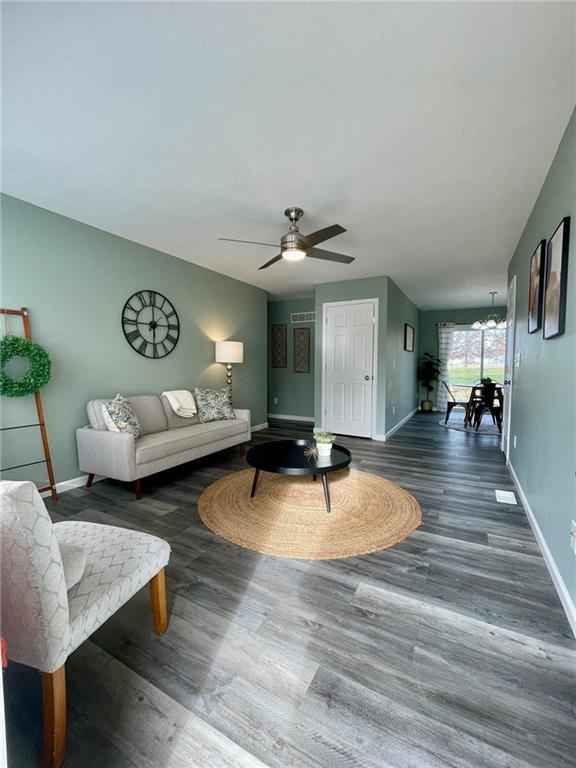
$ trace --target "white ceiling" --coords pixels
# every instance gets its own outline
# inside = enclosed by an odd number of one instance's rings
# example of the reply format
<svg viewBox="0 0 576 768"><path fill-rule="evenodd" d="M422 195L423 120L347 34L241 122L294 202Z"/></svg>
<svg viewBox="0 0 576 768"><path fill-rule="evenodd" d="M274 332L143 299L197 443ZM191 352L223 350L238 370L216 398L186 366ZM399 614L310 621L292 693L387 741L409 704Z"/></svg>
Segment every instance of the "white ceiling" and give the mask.
<svg viewBox="0 0 576 768"><path fill-rule="evenodd" d="M576 101L576 5L569 3L227 3L4 3L4 169L3 188L9 194L259 286L277 295L308 291L315 283L389 274L421 309L488 305L488 290L505 291L506 268L554 155ZM352 266L316 262L280 263L261 273L256 268L275 254L271 248L217 242L218 236L277 242L287 227L282 211L288 204L304 207L303 233L337 222L350 231L323 246L357 257Z"/></svg>

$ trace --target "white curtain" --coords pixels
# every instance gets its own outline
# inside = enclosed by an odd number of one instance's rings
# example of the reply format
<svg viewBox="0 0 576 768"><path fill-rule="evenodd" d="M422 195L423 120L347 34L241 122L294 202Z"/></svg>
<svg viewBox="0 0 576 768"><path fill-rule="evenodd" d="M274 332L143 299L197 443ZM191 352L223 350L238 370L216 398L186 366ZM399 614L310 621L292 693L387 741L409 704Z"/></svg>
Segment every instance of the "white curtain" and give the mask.
<svg viewBox="0 0 576 768"><path fill-rule="evenodd" d="M448 394L445 387L441 383L443 379L450 387L448 365L452 352L454 337L455 325L438 324L438 355L441 362L441 367L440 380L437 384L436 397L436 407L438 411L445 412L447 406Z"/></svg>

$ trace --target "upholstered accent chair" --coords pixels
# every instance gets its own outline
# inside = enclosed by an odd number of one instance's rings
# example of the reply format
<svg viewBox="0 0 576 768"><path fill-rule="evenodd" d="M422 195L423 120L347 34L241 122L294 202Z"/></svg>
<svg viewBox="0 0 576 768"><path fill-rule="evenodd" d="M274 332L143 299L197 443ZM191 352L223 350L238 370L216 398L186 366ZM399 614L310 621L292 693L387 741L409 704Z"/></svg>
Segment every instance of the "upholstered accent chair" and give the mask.
<svg viewBox="0 0 576 768"><path fill-rule="evenodd" d="M39 669L42 679L44 723L44 747L43 765L47 768L58 768L64 759L66 732L66 704L65 661L71 653L139 590L149 582L150 587L154 628L159 635L165 632L168 623L164 571L170 557L170 547L165 541L148 534L116 527L85 522L67 521L53 524L34 483L5 481L0 483L0 540L1 634L7 641L9 659Z"/></svg>

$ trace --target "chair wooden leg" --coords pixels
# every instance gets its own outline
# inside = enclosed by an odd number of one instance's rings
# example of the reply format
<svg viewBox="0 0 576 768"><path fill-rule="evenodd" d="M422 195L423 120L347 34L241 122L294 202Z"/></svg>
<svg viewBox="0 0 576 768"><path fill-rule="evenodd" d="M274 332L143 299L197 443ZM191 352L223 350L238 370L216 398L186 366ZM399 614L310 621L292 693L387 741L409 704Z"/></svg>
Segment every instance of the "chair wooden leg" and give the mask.
<svg viewBox="0 0 576 768"><path fill-rule="evenodd" d="M246 449L246 445L245 443L241 443L239 447L240 456L243 457L245 456Z"/></svg>
<svg viewBox="0 0 576 768"><path fill-rule="evenodd" d="M59 768L64 760L66 747L66 693L65 666L63 665L53 673L41 672L43 696L43 768Z"/></svg>
<svg viewBox="0 0 576 768"><path fill-rule="evenodd" d="M150 581L150 592L154 627L157 634L163 634L166 630L168 626L168 620L166 596L165 575L165 570L163 567Z"/></svg>
<svg viewBox="0 0 576 768"><path fill-rule="evenodd" d="M134 481L134 490L137 501L141 499L142 491L142 486L141 479L138 479Z"/></svg>
<svg viewBox="0 0 576 768"><path fill-rule="evenodd" d="M87 477L86 486L84 487L88 488L91 488L95 475L96 474L90 473Z"/></svg>
<svg viewBox="0 0 576 768"><path fill-rule="evenodd" d="M447 401L447 408L446 412L445 421L444 423L447 423L450 417L450 416L455 404L449 401L448 403Z"/></svg>

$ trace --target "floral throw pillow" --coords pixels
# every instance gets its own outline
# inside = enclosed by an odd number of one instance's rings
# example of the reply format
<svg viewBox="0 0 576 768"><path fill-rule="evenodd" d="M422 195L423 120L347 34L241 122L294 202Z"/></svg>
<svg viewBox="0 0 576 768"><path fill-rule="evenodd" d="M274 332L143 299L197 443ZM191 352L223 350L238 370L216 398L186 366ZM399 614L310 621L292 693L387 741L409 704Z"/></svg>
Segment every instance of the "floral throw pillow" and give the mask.
<svg viewBox="0 0 576 768"><path fill-rule="evenodd" d="M140 435L140 426L134 410L128 401L122 396L119 393L114 400L102 403L102 415L105 423L109 431L114 431L132 434L136 440Z"/></svg>
<svg viewBox="0 0 576 768"><path fill-rule="evenodd" d="M227 387L217 390L209 389L203 390L195 389L195 397L198 410L198 416L201 423L211 422L221 420L235 419L235 415L230 402L230 395Z"/></svg>

